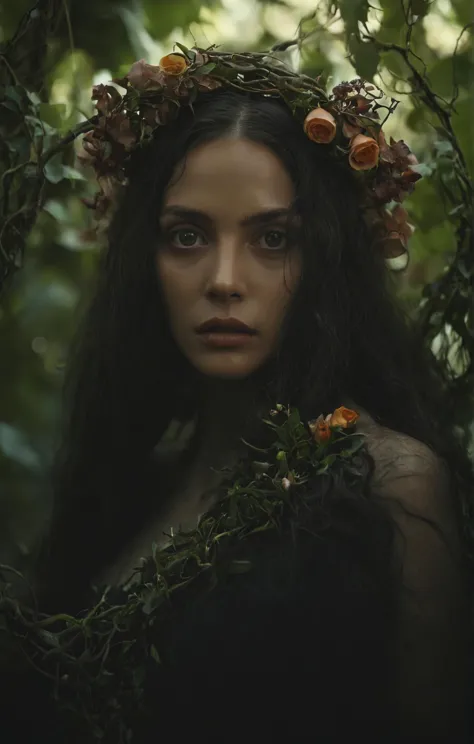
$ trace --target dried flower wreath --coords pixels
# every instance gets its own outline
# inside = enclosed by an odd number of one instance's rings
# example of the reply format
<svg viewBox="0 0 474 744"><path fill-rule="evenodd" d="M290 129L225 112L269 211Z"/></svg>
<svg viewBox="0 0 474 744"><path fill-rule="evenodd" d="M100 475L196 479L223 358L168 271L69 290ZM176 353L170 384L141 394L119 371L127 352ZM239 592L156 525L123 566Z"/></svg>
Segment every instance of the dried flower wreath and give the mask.
<svg viewBox="0 0 474 744"><path fill-rule="evenodd" d="M320 76L316 79L294 72L278 59L267 53L228 53L216 51L214 46L205 50L176 44L182 52L165 55L158 65L150 65L142 59L134 63L125 77L113 79L114 85L95 85L92 94L98 113L91 121L91 128L83 137L83 152L78 156L81 161L94 167L100 189L93 200L84 200L87 205L95 210L97 231L106 228L120 188L127 184L127 161L135 147L146 145L156 129L175 120L182 106L192 106L199 94L225 87L282 98L302 124L308 137L318 146L331 147L335 157L347 162L348 175L359 179L361 186L361 208L374 240L375 249L381 251L389 270L398 271L409 265L408 243L414 229L402 204L422 175L417 171L418 160L403 140L386 139L382 126L399 103L392 98L389 105L382 103L383 93L375 86L359 78L336 85L329 96L320 84ZM387 112L384 120L379 119L381 110ZM123 96L115 85L125 89Z"/></svg>

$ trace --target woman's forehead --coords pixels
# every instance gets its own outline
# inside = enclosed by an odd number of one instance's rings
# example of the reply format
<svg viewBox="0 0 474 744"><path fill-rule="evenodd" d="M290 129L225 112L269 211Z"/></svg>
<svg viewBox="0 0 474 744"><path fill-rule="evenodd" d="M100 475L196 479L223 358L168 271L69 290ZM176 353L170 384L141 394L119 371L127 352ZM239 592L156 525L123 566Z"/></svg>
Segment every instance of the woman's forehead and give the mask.
<svg viewBox="0 0 474 744"><path fill-rule="evenodd" d="M288 208L294 198L294 188L290 177L282 163L273 152L261 144L242 139L222 140L204 144L190 152L183 167L179 168L177 178L172 180L165 194L164 206L171 204L178 204L209 213L224 205L233 213L240 212L242 218L261 210L269 209Z"/></svg>

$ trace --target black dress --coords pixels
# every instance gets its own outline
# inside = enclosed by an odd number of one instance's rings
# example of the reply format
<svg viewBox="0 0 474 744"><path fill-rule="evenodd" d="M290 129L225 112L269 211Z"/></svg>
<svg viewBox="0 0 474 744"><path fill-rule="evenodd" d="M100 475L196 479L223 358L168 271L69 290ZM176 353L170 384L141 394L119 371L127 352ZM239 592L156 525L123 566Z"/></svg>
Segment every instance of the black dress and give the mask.
<svg viewBox="0 0 474 744"><path fill-rule="evenodd" d="M158 634L161 665L150 658L144 685L146 709L131 722L135 734L130 744L153 744L160 740L180 741L337 742L400 742L393 705L394 693L398 580L392 566L394 527L386 512L369 498L360 499L339 491L336 483L327 501L331 513L323 526L320 509L308 510L307 522L294 529L290 519L280 531L262 532L230 547L226 560L250 559L252 569L246 573L229 576L209 593L183 594ZM2 692L4 741L11 744L28 741L53 744L89 744L90 740L61 718L44 680L34 672L15 681L9 675L7 695ZM113 602L123 601L123 592L117 588ZM118 739L104 737L104 744L119 744ZM315 488L315 504L321 497Z"/></svg>
<svg viewBox="0 0 474 744"><path fill-rule="evenodd" d="M151 744L166 736L185 742L197 739L255 741L323 741L345 742L353 736L368 741L390 741L394 733L390 688L395 610L392 587L381 567L387 556L380 555L378 563L355 534L344 533L330 528L318 538L303 530L292 531L289 527L281 533L261 533L232 549L232 559L250 558L253 568L246 574L232 576L209 593L178 603L160 638L161 665L150 659L145 690L149 714L134 721L137 744ZM29 741L68 744L88 741L64 724L50 695L49 682L33 671L18 679L2 677L9 690L2 690L4 744ZM380 544L388 544L380 532ZM120 602L120 589L113 599Z"/></svg>

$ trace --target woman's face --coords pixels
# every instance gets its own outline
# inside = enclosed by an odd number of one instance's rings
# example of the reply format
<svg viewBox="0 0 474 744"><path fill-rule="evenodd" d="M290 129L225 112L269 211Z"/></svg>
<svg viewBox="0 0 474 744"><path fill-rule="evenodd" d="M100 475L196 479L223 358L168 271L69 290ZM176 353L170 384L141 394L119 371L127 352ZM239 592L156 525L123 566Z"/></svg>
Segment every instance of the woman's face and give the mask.
<svg viewBox="0 0 474 744"><path fill-rule="evenodd" d="M179 347L192 365L204 375L225 379L243 379L259 369L275 350L281 325L300 276L301 260L299 247L290 245L288 212L294 199L294 188L289 175L277 157L267 147L242 139L224 139L201 145L187 156L185 170L179 178L173 178L165 196L160 222L161 236L157 257L157 271L173 335ZM238 321L247 326L251 332L220 324ZM208 328L199 328L208 321Z"/></svg>

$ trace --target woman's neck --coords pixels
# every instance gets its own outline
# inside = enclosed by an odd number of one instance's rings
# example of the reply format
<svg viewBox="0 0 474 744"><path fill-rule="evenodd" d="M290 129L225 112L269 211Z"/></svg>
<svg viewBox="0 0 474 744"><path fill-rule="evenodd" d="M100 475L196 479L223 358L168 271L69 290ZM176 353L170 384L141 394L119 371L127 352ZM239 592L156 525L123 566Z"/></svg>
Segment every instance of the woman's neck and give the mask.
<svg viewBox="0 0 474 744"><path fill-rule="evenodd" d="M196 459L213 467L220 467L224 465L226 460L242 450L244 446L240 438L250 435L253 427L258 419L259 401L255 384L248 380L240 381L204 380L201 394L201 401L198 412L197 425L197 433L198 441Z"/></svg>

